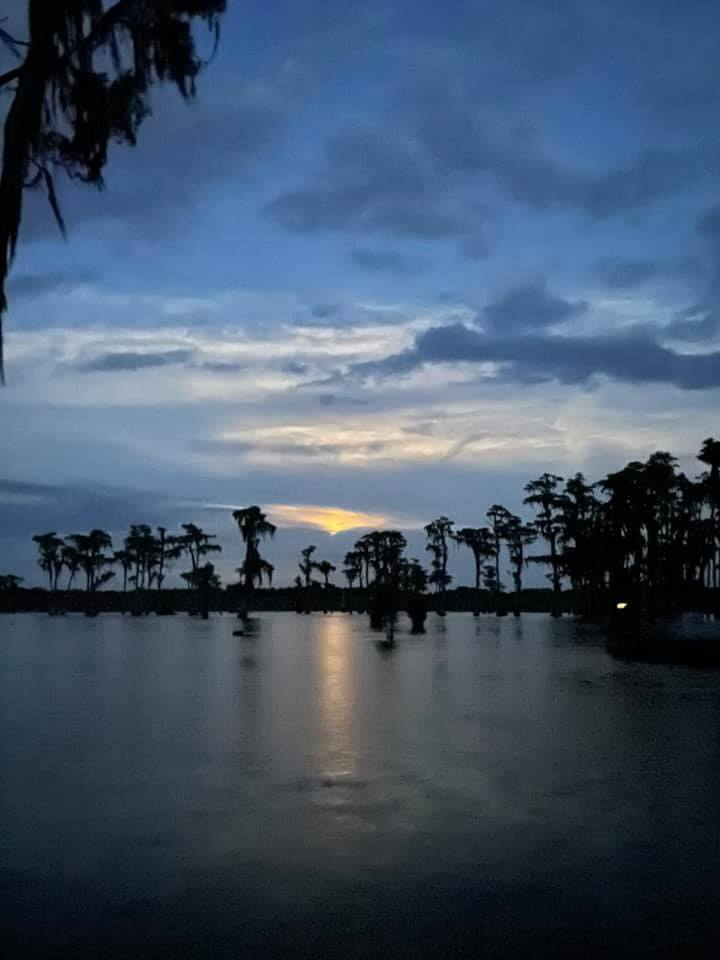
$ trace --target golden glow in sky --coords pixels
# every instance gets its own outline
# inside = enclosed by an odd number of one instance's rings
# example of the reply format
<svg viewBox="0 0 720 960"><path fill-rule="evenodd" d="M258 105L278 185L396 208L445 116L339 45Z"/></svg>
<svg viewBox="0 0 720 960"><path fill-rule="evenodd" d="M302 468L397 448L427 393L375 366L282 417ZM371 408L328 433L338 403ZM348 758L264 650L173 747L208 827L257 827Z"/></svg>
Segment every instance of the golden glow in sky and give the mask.
<svg viewBox="0 0 720 960"><path fill-rule="evenodd" d="M283 526L308 527L315 527L333 535L350 530L364 528L372 529L384 526L388 518L382 515L360 512L334 507L277 504L268 508L268 513L273 522Z"/></svg>

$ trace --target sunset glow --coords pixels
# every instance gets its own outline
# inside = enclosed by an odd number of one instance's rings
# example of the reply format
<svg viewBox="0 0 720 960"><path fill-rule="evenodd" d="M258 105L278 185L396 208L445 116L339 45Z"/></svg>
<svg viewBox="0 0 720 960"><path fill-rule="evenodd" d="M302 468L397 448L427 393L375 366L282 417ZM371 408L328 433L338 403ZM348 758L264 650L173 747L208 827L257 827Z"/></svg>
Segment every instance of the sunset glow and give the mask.
<svg viewBox="0 0 720 960"><path fill-rule="evenodd" d="M351 511L336 507L327 507L279 504L271 506L268 511L274 522L291 527L314 527L332 535L355 529L383 527L387 522L387 518L383 515Z"/></svg>

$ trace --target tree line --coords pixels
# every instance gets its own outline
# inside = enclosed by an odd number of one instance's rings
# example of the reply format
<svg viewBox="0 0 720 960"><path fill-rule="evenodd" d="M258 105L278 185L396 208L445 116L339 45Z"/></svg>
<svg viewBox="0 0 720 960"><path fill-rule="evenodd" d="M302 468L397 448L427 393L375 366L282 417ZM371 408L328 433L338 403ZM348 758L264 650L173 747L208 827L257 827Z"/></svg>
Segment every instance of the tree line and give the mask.
<svg viewBox="0 0 720 960"><path fill-rule="evenodd" d="M425 526L428 568L416 557L408 557L406 536L398 530L376 530L363 535L345 555L342 572L350 592L362 591L368 608L391 613L404 603L419 609L419 599L432 589L438 611L443 612L446 594L454 579L449 569L452 546L470 551L474 566L475 608L519 615L524 572L530 564L545 568L552 596L552 616L561 615L563 589L570 587L574 612L590 616L607 613L619 600L650 616L717 607L720 580L720 442L710 437L703 442L697 458L707 468L692 480L678 469L676 457L662 450L590 484L580 472L567 479L549 472L526 484L523 503L533 515L524 519L497 503L485 512L486 524L460 528L444 514ZM51 613L61 606L57 598L81 584L88 597L88 611L92 612L92 596L113 578L121 577L127 610L162 610L161 595L169 571L182 559L190 566L179 574L194 599L194 610L206 617L210 595L222 585L210 555L221 551L216 536L189 522L176 533L142 524L131 526L120 550L114 551L111 536L102 529L61 537L54 532L35 535L39 564L47 578ZM240 613L248 612L255 590L272 583L273 565L260 553L263 542L274 537L276 528L259 506L253 506L233 512L244 549L237 590ZM306 609L318 591L330 594L336 565L316 558L316 546L310 545L301 551L295 583L297 609ZM22 579L9 574L0 578L0 595L18 590Z"/></svg>
<svg viewBox="0 0 720 960"><path fill-rule="evenodd" d="M606 613L620 601L649 616L668 615L690 609L717 607L720 575L720 441L705 439L697 457L708 468L693 480L677 469L677 459L667 452L657 451L644 462L636 461L592 484L580 472L568 479L548 472L525 485L523 504L534 513L530 519L522 519L500 504L491 504L480 527L458 527L445 515L424 526L431 568L427 572L416 558L405 558L406 540L399 531L376 531L362 536L345 556L343 574L350 588L372 589L391 585L398 593L423 594L429 585L438 596L438 608L442 613L445 594L454 579L449 570L450 548L453 544L471 551L474 565L475 613L481 609L483 599L494 612L519 614L524 570L531 564L545 568L552 595L551 615L561 616L563 587L571 587L574 612L588 616ZM311 560L315 546L303 550L297 587L309 586L309 572L313 567L325 575L326 569Z"/></svg>
<svg viewBox="0 0 720 960"><path fill-rule="evenodd" d="M207 557L222 550L216 536L193 523L183 523L180 532L173 533L163 526L153 528L146 524L132 524L124 539L122 549L113 550L113 539L107 531L97 528L87 533L75 533L63 537L52 531L32 536L38 551L38 565L47 577L48 613L62 613L64 598L75 588L81 588L86 594L86 614L95 615L98 606L93 599L100 589L114 579L121 579L122 612L146 613L152 610L159 613L170 612L162 598L163 584L176 561L188 562L190 568L179 573L192 597L191 611L207 618L211 594L221 588L221 581L214 564ZM253 506L232 512L246 550L244 561L237 569L244 591L248 593L272 578L273 566L260 556L259 545L262 539L274 535L275 529L259 507ZM11 597L19 588L24 578L8 574L0 577L0 596Z"/></svg>

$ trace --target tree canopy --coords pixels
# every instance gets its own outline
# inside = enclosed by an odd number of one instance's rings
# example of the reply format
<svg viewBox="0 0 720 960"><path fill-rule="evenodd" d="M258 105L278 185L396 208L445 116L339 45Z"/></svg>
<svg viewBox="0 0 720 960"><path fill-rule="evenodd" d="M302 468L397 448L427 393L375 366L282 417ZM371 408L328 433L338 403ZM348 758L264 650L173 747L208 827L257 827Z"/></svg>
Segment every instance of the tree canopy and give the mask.
<svg viewBox="0 0 720 960"><path fill-rule="evenodd" d="M204 64L198 53L193 33L194 20L204 22L218 40L220 17L226 7L226 0L65 0L27 0L27 37L14 37L3 31L0 37L17 58L18 64L0 76L0 89L12 85L12 96L5 120L0 189L0 381L3 377L2 317L7 308L6 281L20 235L25 189L44 189L59 228L65 234L65 224L55 188L54 175L62 170L69 178L101 188L111 141L134 146L141 123L150 115L149 90L156 83L172 83L185 100L194 96L196 79Z"/></svg>

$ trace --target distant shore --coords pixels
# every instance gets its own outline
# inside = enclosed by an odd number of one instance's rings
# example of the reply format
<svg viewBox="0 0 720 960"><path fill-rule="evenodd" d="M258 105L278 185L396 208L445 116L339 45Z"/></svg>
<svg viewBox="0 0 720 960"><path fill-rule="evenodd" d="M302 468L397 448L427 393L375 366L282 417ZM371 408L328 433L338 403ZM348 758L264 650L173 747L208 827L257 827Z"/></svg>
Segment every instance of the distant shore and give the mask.
<svg viewBox="0 0 720 960"><path fill-rule="evenodd" d="M157 613L161 614L186 613L193 609L196 600L192 591L181 589L164 589L160 591L128 591L100 590L90 596L93 612ZM368 606L368 595L366 590L331 587L309 592L304 600L309 611L365 611ZM47 589L18 587L12 596L0 597L0 613L49 612L50 594ZM449 612L492 612L492 598L488 591L477 592L471 588L460 587L445 592L443 601L444 609ZM295 587L253 590L251 608L258 611L293 611L297 609L298 594ZM525 612L550 612L552 607L552 590L542 588L521 591L521 609ZM60 591L55 595L54 602L59 612L74 613L85 612L88 608L88 593L78 590L66 592ZM220 591L213 591L209 608L214 612L237 612L239 607L238 589L233 587ZM573 612L573 592L563 593L563 613ZM428 611L436 609L438 598L430 593L426 598Z"/></svg>

